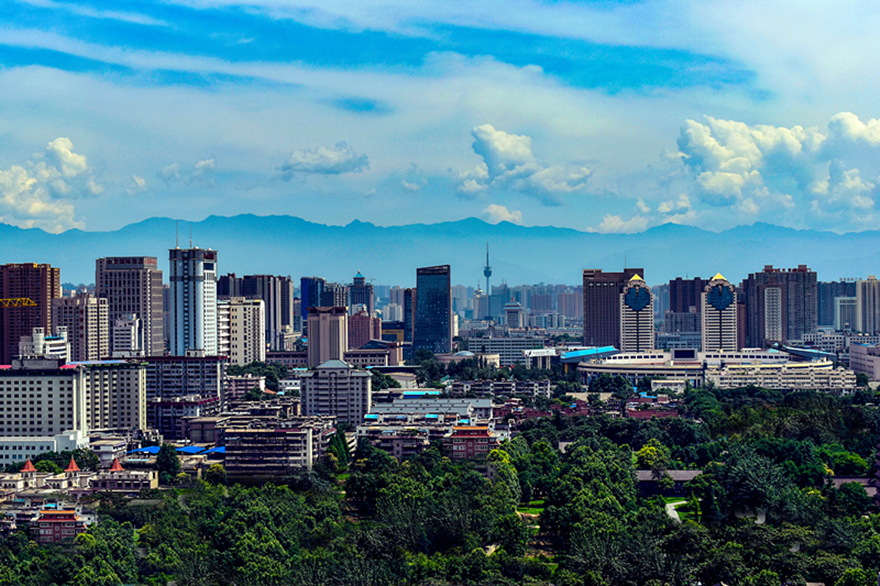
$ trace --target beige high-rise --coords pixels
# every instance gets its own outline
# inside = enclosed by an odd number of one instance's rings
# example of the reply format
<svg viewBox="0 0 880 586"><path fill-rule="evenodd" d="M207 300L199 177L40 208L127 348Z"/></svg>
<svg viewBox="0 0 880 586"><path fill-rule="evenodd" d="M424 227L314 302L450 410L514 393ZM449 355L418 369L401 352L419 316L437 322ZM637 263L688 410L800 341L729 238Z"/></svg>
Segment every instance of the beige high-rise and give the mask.
<svg viewBox="0 0 880 586"><path fill-rule="evenodd" d="M309 367L314 367L332 359L341 360L348 346L347 311L345 307L308 307L308 344L307 363Z"/></svg>
<svg viewBox="0 0 880 586"><path fill-rule="evenodd" d="M158 269L157 257L136 257L110 257L96 259L96 292L98 297L106 298L108 303L108 324L116 324L117 320L126 319L135 314L143 330L138 337L143 340L143 351L146 356L164 355L163 308L163 292L162 271ZM109 345L113 348L112 331Z"/></svg>
<svg viewBox="0 0 880 586"><path fill-rule="evenodd" d="M71 361L89 361L102 359L110 355L109 339L108 306L107 299L98 298L88 293L83 293L72 297L64 297L53 300L53 322L55 332L61 327L67 328L67 339L70 346Z"/></svg>

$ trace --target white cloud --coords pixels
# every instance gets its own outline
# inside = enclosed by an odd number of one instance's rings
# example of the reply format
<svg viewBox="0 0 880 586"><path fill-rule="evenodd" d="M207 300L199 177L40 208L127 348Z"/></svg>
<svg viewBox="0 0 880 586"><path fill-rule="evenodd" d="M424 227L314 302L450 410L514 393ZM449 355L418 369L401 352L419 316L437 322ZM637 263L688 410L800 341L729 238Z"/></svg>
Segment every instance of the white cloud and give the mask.
<svg viewBox="0 0 880 586"><path fill-rule="evenodd" d="M585 188L592 171L583 165L545 166L537 162L531 148L531 138L496 130L492 125L484 124L473 129L472 134L475 140L471 148L484 160L472 169L459 173L458 193L472 197L492 189L501 190L509 189L535 197L546 205L561 205L560 195L581 191Z"/></svg>
<svg viewBox="0 0 880 586"><path fill-rule="evenodd" d="M618 215L609 215L604 216L603 220L599 226L590 230L602 233L631 233L643 231L649 225L649 218L639 215L634 216L628 220L624 220Z"/></svg>
<svg viewBox="0 0 880 586"><path fill-rule="evenodd" d="M652 210L651 209L644 201L641 197L637 199L636 208L642 213L648 213Z"/></svg>
<svg viewBox="0 0 880 586"><path fill-rule="evenodd" d="M510 211L504 206L495 204L491 204L483 210L484 217L491 222L496 223L502 222L504 221L516 224L522 224L522 213L519 211Z"/></svg>
<svg viewBox="0 0 880 586"><path fill-rule="evenodd" d="M369 168L369 160L366 154L358 155L352 147L345 142L339 142L333 147L320 146L314 149L295 150L288 159L280 168L282 178L287 181L293 178L297 173L310 174L336 175L346 173L356 173L361 172Z"/></svg>
<svg viewBox="0 0 880 586"><path fill-rule="evenodd" d="M136 174L132 174L132 183L125 191L130 195L135 195L139 193L143 193L147 191L147 187L145 179L141 177Z"/></svg>
<svg viewBox="0 0 880 586"><path fill-rule="evenodd" d="M213 187L214 183L210 176L216 170L216 163L214 157L196 162L191 168L184 170L183 166L179 163L174 163L163 168L157 172L157 177L160 179L170 188L171 184L181 182L187 185L198 184Z"/></svg>
<svg viewBox="0 0 880 586"><path fill-rule="evenodd" d="M401 187L406 191L410 193L419 193L428 183L425 173L414 163L411 163L401 182Z"/></svg>

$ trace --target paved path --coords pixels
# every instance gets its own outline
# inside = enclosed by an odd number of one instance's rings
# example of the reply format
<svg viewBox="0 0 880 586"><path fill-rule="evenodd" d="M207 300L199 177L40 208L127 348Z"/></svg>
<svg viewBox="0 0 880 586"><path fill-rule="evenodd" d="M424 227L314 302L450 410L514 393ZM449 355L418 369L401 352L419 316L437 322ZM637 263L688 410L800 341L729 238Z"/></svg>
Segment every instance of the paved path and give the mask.
<svg viewBox="0 0 880 586"><path fill-rule="evenodd" d="M680 524L682 523L681 519L678 514L675 507L679 505L686 504L687 501L683 500L665 504L666 513L677 523Z"/></svg>

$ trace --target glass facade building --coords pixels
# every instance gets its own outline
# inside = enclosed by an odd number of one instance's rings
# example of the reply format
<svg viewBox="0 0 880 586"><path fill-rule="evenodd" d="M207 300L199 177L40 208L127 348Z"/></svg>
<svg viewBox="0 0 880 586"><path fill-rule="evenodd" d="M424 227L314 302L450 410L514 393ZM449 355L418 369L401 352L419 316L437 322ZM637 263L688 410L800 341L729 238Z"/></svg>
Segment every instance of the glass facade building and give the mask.
<svg viewBox="0 0 880 586"><path fill-rule="evenodd" d="M452 331L453 333L450 265L417 268L417 282L418 300L415 306L415 323L413 345L414 349L425 348L437 354L452 353Z"/></svg>

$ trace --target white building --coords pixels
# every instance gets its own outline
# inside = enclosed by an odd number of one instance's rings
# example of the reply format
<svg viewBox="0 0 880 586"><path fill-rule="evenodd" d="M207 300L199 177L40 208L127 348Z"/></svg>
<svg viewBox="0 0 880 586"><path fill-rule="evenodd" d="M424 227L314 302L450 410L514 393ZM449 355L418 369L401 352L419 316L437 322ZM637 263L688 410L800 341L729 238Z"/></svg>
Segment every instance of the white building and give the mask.
<svg viewBox="0 0 880 586"><path fill-rule="evenodd" d="M218 303L218 354L229 357L230 363L244 366L255 361L265 362L266 358L265 325L265 303L260 299L247 299L240 297L234 297Z"/></svg>
<svg viewBox="0 0 880 586"><path fill-rule="evenodd" d="M316 368L300 374L302 411L305 416L326 415L335 416L338 421L357 425L363 422L365 415L370 412L372 394L371 385L371 373L358 369L340 360L329 360Z"/></svg>
<svg viewBox="0 0 880 586"><path fill-rule="evenodd" d="M653 351L655 347L654 326L654 301L652 292L643 279L638 275L634 275L624 287L620 297L620 352L644 352Z"/></svg>
<svg viewBox="0 0 880 586"><path fill-rule="evenodd" d="M833 362L826 360L812 362L793 362L781 364L753 364L727 365L721 368L709 369L705 378L721 388L736 388L748 386L755 386L769 389L786 390L792 389L805 390L853 390L856 385L855 372L841 367L834 368Z"/></svg>
<svg viewBox="0 0 880 586"><path fill-rule="evenodd" d="M72 297L60 297L52 300L52 321L55 331L64 326L67 330L67 338L71 348L71 359L76 361L93 360L109 357L108 300L86 293L82 293Z"/></svg>
<svg viewBox="0 0 880 586"><path fill-rule="evenodd" d="M531 336L522 337L492 337L470 338L468 342L468 350L476 354L498 354L501 367L526 363L526 358L522 351L543 348L545 339L541 337Z"/></svg>
<svg viewBox="0 0 880 586"><path fill-rule="evenodd" d="M834 329L841 332L845 329L852 330L857 327L858 313L858 297L838 297L834 299Z"/></svg>
<svg viewBox="0 0 880 586"><path fill-rule="evenodd" d="M65 363L70 359L70 345L67 338L67 329L63 327L56 329L56 336L46 336L43 327L33 328L31 336L21 336L19 343L19 355L25 357L38 357L63 360Z"/></svg>
<svg viewBox="0 0 880 586"><path fill-rule="evenodd" d="M217 252L211 250L174 248L169 250L170 270L169 278L170 284L169 307L170 321L170 354L181 357L191 350L201 351L208 356L218 355L217 344L218 340L216 287L217 279Z"/></svg>
<svg viewBox="0 0 880 586"><path fill-rule="evenodd" d="M853 343L849 349L850 367L854 372L867 374L870 380L875 381L880 380L880 347L873 344L865 344Z"/></svg>
<svg viewBox="0 0 880 586"><path fill-rule="evenodd" d="M127 358L145 356L144 342L143 337L144 331L142 327L141 321L136 314L128 314L116 320L113 326L111 339L112 341L111 354L113 358Z"/></svg>
<svg viewBox="0 0 880 586"><path fill-rule="evenodd" d="M735 289L719 272L713 278L701 294L702 312L702 351L722 350L737 351L737 297Z"/></svg>

